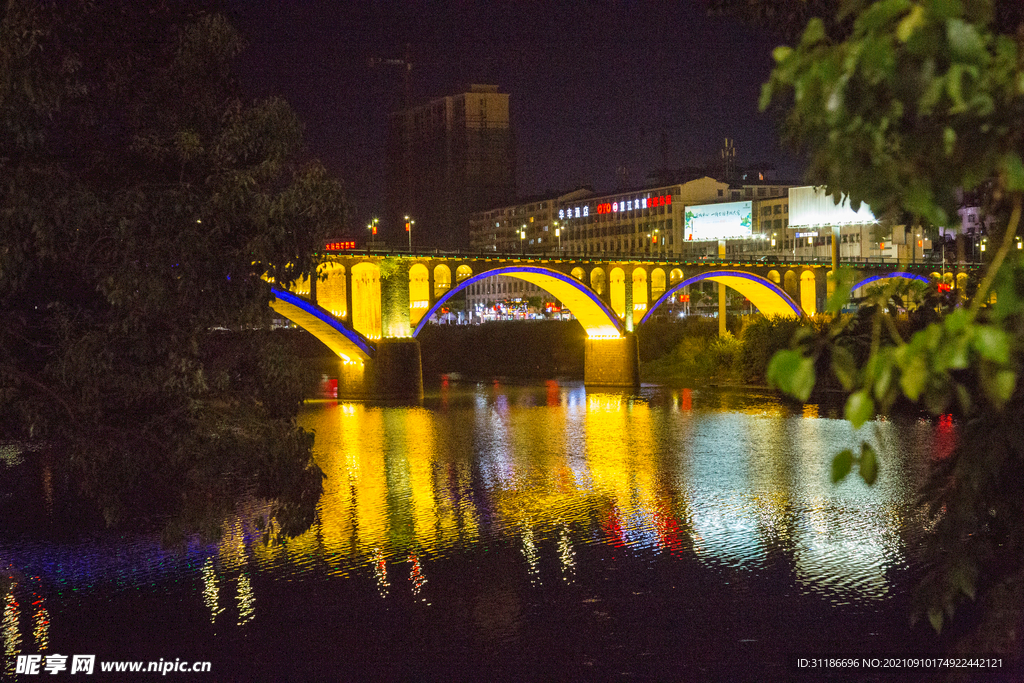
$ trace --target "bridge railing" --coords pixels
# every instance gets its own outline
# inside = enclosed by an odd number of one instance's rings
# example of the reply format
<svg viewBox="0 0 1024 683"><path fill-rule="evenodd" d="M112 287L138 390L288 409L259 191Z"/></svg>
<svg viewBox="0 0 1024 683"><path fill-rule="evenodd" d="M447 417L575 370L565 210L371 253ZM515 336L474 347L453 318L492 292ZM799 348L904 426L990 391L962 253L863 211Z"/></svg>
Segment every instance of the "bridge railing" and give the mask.
<svg viewBox="0 0 1024 683"><path fill-rule="evenodd" d="M799 256L786 256L773 254L733 255L721 258L717 256L669 255L664 253L652 254L631 254L615 252L587 252L581 253L553 252L521 253L517 251L477 251L460 249L450 250L434 248L376 247L371 249L361 249L326 252L333 254L380 256L399 255L420 256L432 256L444 258L501 259L551 259L598 262L617 261L634 261L656 263L672 263L698 265L726 264L773 265L792 264L831 265L831 257ZM890 257L842 257L840 263L854 265L880 265L941 266L943 262L933 259L918 259L907 264ZM982 260L965 261L963 265L976 266L983 265ZM947 260L945 268L954 268L960 264Z"/></svg>

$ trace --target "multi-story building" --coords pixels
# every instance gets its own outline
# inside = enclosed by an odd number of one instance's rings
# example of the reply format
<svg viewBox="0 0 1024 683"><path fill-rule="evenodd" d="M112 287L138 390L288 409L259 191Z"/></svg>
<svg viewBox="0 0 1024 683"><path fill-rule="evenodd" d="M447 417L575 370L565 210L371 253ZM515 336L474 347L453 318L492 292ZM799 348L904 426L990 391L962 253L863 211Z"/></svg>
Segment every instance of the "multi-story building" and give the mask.
<svg viewBox="0 0 1024 683"><path fill-rule="evenodd" d="M522 199L517 203L474 213L470 217L470 249L477 252L518 253L544 254L558 252L561 241L561 225L565 222L558 219L558 209L567 203L584 199L594 194L589 188L582 188L560 195L546 195Z"/></svg>
<svg viewBox="0 0 1024 683"><path fill-rule="evenodd" d="M707 244L687 239L685 232L687 206L784 197L788 185L762 181L746 184L732 184L705 176L683 183L591 197L585 200L565 202L558 210L557 219L561 222L563 250L568 254L633 255L650 255L681 256L711 253Z"/></svg>
<svg viewBox="0 0 1024 683"><path fill-rule="evenodd" d="M434 99L425 104L394 113L389 117L385 231L394 246L406 245L405 215L412 221L412 246L450 249L467 248L470 242L468 216L475 211L511 203L515 196L515 150L508 109L509 94L499 93L497 85L471 85L467 92Z"/></svg>

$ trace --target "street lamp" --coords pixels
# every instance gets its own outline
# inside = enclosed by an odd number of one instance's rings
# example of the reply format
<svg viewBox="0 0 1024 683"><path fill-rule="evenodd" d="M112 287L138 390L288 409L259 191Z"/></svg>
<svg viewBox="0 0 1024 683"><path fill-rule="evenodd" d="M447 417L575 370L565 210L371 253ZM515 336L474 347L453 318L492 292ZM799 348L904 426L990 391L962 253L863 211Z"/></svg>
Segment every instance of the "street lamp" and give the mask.
<svg viewBox="0 0 1024 683"><path fill-rule="evenodd" d="M370 242L376 242L375 238L377 234L379 219L374 217L367 227L370 234Z"/></svg>
<svg viewBox="0 0 1024 683"><path fill-rule="evenodd" d="M555 235L558 239L558 252L561 256L561 244L560 229L558 221L554 221L553 226L554 224L555 230Z"/></svg>
<svg viewBox="0 0 1024 683"><path fill-rule="evenodd" d="M523 224L520 231L521 252L521 256L525 256L524 246L524 242L526 235L526 226L527 225Z"/></svg>
<svg viewBox="0 0 1024 683"><path fill-rule="evenodd" d="M410 219L408 215L404 216L405 225L405 229L408 235L409 252L413 251L412 250L412 227L416 221Z"/></svg>

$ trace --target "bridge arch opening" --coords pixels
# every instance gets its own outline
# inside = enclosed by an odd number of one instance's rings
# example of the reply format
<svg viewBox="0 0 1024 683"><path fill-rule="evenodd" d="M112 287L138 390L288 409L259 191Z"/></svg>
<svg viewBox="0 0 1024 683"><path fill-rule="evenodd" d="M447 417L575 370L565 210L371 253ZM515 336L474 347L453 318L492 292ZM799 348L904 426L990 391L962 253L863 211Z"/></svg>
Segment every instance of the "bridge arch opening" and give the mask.
<svg viewBox="0 0 1024 683"><path fill-rule="evenodd" d="M883 280L892 279L904 279L918 281L928 284L932 281L928 277L912 273L904 272L894 272L890 273L871 276L856 283L852 288L852 292L856 293L863 288ZM942 277L937 273L931 273L932 277L939 279Z"/></svg>
<svg viewBox="0 0 1024 683"><path fill-rule="evenodd" d="M444 295L451 287L452 277L450 268L442 263L434 267L433 276L434 285L433 288L433 297L436 299Z"/></svg>
<svg viewBox="0 0 1024 683"><path fill-rule="evenodd" d="M607 279L604 269L597 267L591 271L590 280L591 289L599 296L603 296L605 293L607 283Z"/></svg>
<svg viewBox="0 0 1024 683"><path fill-rule="evenodd" d="M430 301L429 272L425 265L417 263L409 267L409 290L410 324L416 325L429 307Z"/></svg>
<svg viewBox="0 0 1024 683"><path fill-rule="evenodd" d="M572 269L571 274L572 276L581 282L583 282L586 276L585 272L581 267L576 267Z"/></svg>
<svg viewBox="0 0 1024 683"><path fill-rule="evenodd" d="M317 304L339 319L345 319L348 315L346 296L346 268L341 264L329 261L321 264L318 270L317 293Z"/></svg>
<svg viewBox="0 0 1024 683"><path fill-rule="evenodd" d="M748 272L724 270L707 272L682 280L662 295L654 304L640 322L641 324L647 321L662 304L670 300L676 292L692 284L707 280L734 289L747 298L763 315L798 316L802 315L801 309L791 297L776 284L765 278Z"/></svg>
<svg viewBox="0 0 1024 683"><path fill-rule="evenodd" d="M632 274L632 288L634 319L645 314L647 310L648 306L647 273L643 268L635 268Z"/></svg>
<svg viewBox="0 0 1024 683"><path fill-rule="evenodd" d="M413 331L413 336L418 335L428 321L453 295L478 282L494 276L504 276L524 280L551 294L561 301L564 307L569 309L584 328L590 338L620 338L624 327L611 308L605 303L591 290L571 276L545 267L522 265L505 267L485 271L481 274L466 278L442 297L427 311Z"/></svg>
<svg viewBox="0 0 1024 683"><path fill-rule="evenodd" d="M817 285L815 276L813 272L809 270L804 270L800 276L800 290L801 306L807 315L815 315L817 311Z"/></svg>
<svg viewBox="0 0 1024 683"><path fill-rule="evenodd" d="M378 263L368 262L363 262L352 265L352 302L353 306L352 319L353 328L368 339L380 339L382 335L381 294L380 269Z"/></svg>
<svg viewBox="0 0 1024 683"><path fill-rule="evenodd" d="M669 286L673 287L685 278L682 269L676 268L672 269L669 275Z"/></svg>
<svg viewBox="0 0 1024 683"><path fill-rule="evenodd" d="M609 273L609 289L612 311L621 319L625 317L625 273L623 269L619 267L613 267Z"/></svg>
<svg viewBox="0 0 1024 683"><path fill-rule="evenodd" d="M798 278L794 271L788 269L783 276L783 289L791 298L795 298L799 295L798 288Z"/></svg>
<svg viewBox="0 0 1024 683"><path fill-rule="evenodd" d="M666 278L664 270L660 268L654 268L651 273L651 297L655 302L663 295L666 289Z"/></svg>
<svg viewBox="0 0 1024 683"><path fill-rule="evenodd" d="M781 279L780 275L778 271L773 269L769 271L767 275L767 279L777 285L781 285Z"/></svg>
<svg viewBox="0 0 1024 683"><path fill-rule="evenodd" d="M461 283L473 276L473 271L469 266L465 265L460 265L456 270L456 283Z"/></svg>

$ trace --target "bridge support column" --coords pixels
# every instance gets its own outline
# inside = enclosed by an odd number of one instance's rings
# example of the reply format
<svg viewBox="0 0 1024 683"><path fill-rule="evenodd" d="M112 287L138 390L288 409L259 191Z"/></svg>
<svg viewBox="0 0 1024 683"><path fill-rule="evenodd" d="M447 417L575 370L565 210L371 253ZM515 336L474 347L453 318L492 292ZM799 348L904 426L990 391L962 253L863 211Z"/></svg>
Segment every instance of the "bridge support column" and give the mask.
<svg viewBox="0 0 1024 683"><path fill-rule="evenodd" d="M717 283L718 291L719 306L718 325L720 337L725 337L727 333L727 309L726 288L721 282ZM726 256L726 240L719 240L718 245L718 256L719 260L724 260Z"/></svg>
<svg viewBox="0 0 1024 683"><path fill-rule="evenodd" d="M378 341L373 358L363 363L342 363L339 370L338 400L402 401L423 399L423 388L420 343L414 338L403 338L397 339L385 338Z"/></svg>
<svg viewBox="0 0 1024 683"><path fill-rule="evenodd" d="M587 338L585 345L585 374L584 381L586 386L633 387L640 387L638 343L635 334L627 332L623 338Z"/></svg>
<svg viewBox="0 0 1024 683"><path fill-rule="evenodd" d="M410 311L410 264L408 260L402 259L394 267L394 271L385 275L382 271L381 292L381 298L382 332L385 337L411 337L412 333Z"/></svg>

